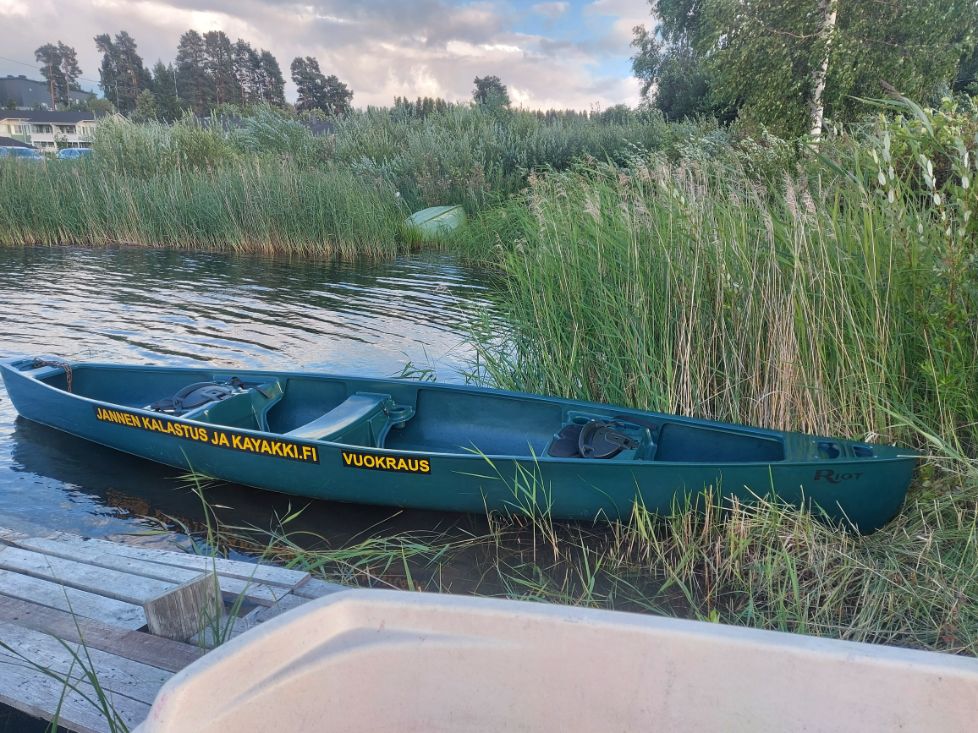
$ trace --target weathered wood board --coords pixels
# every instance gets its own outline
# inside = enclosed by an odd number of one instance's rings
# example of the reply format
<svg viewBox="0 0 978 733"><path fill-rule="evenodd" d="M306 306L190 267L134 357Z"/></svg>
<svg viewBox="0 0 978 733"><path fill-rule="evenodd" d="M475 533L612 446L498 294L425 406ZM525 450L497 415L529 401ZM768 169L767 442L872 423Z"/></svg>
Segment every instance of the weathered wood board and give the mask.
<svg viewBox="0 0 978 733"><path fill-rule="evenodd" d="M56 717L60 727L85 733L102 733L113 729L106 715L115 715L129 729L144 719L158 690L170 676L207 653L205 645L235 637L258 624L314 599L344 589L301 571L242 561L145 548L62 533L33 536L0 527L0 703L49 721ZM199 629L204 607L223 614L218 624ZM175 640L193 638L192 643Z"/></svg>

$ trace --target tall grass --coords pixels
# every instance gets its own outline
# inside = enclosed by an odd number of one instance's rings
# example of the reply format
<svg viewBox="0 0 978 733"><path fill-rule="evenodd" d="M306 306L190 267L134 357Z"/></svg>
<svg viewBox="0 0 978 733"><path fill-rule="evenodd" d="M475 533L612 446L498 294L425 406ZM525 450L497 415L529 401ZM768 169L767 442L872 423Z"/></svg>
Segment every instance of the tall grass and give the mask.
<svg viewBox="0 0 978 733"><path fill-rule="evenodd" d="M116 172L95 161L66 165L57 161L28 165L0 162L0 244L135 244L157 246L285 251L313 255L352 257L356 255L391 256L399 252L396 230L402 217L391 191L344 170L315 171L300 168L282 160L239 160L211 170L163 169L147 177Z"/></svg>
<svg viewBox="0 0 978 733"><path fill-rule="evenodd" d="M636 154L622 166L583 160L565 170L529 174L527 190L480 217L455 243L496 268L508 307L509 333L477 330L479 376L495 385L752 424L915 444L930 454L901 514L883 530L863 538L819 521L809 513L762 500L748 507L701 497L659 518L637 506L630 521L602 527L558 526L534 519L519 526L502 522L482 543L475 586L456 582L450 590L659 613L849 639L978 654L978 320L978 198L975 194L974 116L938 118L906 103L898 116L830 141L819 152L796 156L775 141L755 148L714 143L716 135L688 143L679 156ZM450 555L429 548L435 578L460 576ZM319 566L328 569L331 550L319 552ZM472 562L471 544L461 562Z"/></svg>
<svg viewBox="0 0 978 733"><path fill-rule="evenodd" d="M93 158L72 164L51 160L45 166L0 160L0 244L41 243L130 243L147 245L269 250L346 256L389 256L413 246L402 238L399 223L411 211L435 204L464 203L472 214L523 188L529 171L538 167L564 168L583 154L619 162L638 149L667 147L690 136L697 126L668 126L656 115L632 115L614 123L585 119L545 121L532 114L454 106L421 120L386 109L355 113L337 122L333 133L318 137L298 121L270 108L253 110L245 116L198 120L189 116L173 124L133 123L119 117L102 121L96 132Z"/></svg>
<svg viewBox="0 0 978 733"><path fill-rule="evenodd" d="M528 172L540 168L564 169L583 156L619 163L638 150L673 149L684 140L716 125L667 125L657 113L632 114L619 122L577 118L546 120L525 111L493 111L452 105L446 110L417 118L386 110L371 110L346 117L337 124L333 157L338 163L381 177L393 184L411 209L446 203L463 203L471 214L523 188Z"/></svg>
<svg viewBox="0 0 978 733"><path fill-rule="evenodd" d="M509 387L771 427L884 439L916 439L909 423L925 426L950 445L975 447L978 436L978 336L973 315L978 311L978 272L964 268L949 273L945 260L968 242L960 236L969 219L959 216L953 225L947 213L894 181L875 191L857 166L852 176L839 178L826 168L766 182L749 177L734 163L671 162L655 156L635 160L628 168L586 163L566 172L533 177L528 192L486 221L491 230L475 234L469 245L484 249L496 237L491 257L501 270L513 329L508 347L484 342L479 361L492 382ZM950 313L947 301L933 297L952 288L958 301Z"/></svg>
<svg viewBox="0 0 978 733"><path fill-rule="evenodd" d="M665 615L866 642L978 655L978 475L969 475L959 485L946 481L927 498L919 495L896 520L872 536L859 536L825 523L807 511L765 501L749 504L720 505L707 495L677 506L667 516L654 516L638 506L627 521L593 525L551 523L544 509L533 516L489 517L488 530L479 535L461 531L378 534L338 546L311 533L223 527L221 539L246 552L250 543L256 553L348 585L457 593ZM513 486L514 493L527 495L532 488Z"/></svg>

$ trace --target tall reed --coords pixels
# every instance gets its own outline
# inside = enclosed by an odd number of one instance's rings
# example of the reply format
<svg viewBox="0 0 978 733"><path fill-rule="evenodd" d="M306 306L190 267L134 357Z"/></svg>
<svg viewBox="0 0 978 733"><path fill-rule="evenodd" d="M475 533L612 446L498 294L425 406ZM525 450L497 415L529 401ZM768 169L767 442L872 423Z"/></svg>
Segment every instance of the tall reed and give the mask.
<svg viewBox="0 0 978 733"><path fill-rule="evenodd" d="M858 170L852 180L828 175L828 170L761 183L730 163L669 162L656 156L635 160L629 168L584 163L567 172L532 177L529 191L493 216L489 225L503 230L490 257L501 269L513 329L508 346L484 342L480 359L489 379L505 386L764 426L883 439L914 439L907 423L925 426L950 444L975 446L978 435L978 336L972 319L947 320L931 295L947 287L942 263L951 249L940 212L908 190L895 196L866 187ZM964 274L959 296L974 314L978 308L978 276ZM484 232L473 239L482 248L494 235Z"/></svg>
<svg viewBox="0 0 978 733"><path fill-rule="evenodd" d="M283 251L303 254L350 257L362 255L382 257L396 254L400 247L395 235L402 216L391 190L344 170L309 171L286 161L252 159L230 162L212 170L163 169L149 176L118 173L95 161L66 165L58 160L29 165L14 161L0 162L0 244L113 244Z"/></svg>

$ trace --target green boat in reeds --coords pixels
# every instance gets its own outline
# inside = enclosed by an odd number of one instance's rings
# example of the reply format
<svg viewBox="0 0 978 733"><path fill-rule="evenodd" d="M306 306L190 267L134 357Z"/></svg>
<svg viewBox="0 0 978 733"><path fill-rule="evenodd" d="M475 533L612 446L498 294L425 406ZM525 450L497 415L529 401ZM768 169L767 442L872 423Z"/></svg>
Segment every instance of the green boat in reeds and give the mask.
<svg viewBox="0 0 978 733"><path fill-rule="evenodd" d="M879 527L900 509L918 456L908 449L734 425L578 401L474 387L311 373L59 362L51 357L0 360L0 371L12 402L22 417L144 458L250 486L319 499L467 512L542 512L559 519L627 518L636 501L655 511L669 511L675 501L708 490L720 496L748 501L770 495L797 505L814 504L832 518L849 522L865 533Z"/></svg>
<svg viewBox="0 0 978 733"><path fill-rule="evenodd" d="M404 223L405 228L409 235L418 241L429 241L437 239L456 229L464 223L466 218L465 211L461 205L430 207L416 212L406 219Z"/></svg>

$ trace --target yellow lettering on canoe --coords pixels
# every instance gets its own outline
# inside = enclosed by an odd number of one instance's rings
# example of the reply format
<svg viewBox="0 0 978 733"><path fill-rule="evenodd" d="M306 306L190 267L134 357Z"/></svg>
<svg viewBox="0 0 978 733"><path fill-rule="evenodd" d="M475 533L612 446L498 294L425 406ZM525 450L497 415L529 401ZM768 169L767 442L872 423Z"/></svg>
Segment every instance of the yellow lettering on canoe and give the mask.
<svg viewBox="0 0 978 733"><path fill-rule="evenodd" d="M215 447L219 447L253 454L293 460L310 463L319 463L318 451L316 447L282 440L245 436L219 429L208 430L207 428L182 422L166 417L160 417L129 412L96 405L94 409L96 420L156 433L175 438L197 441Z"/></svg>
<svg viewBox="0 0 978 733"><path fill-rule="evenodd" d="M342 450L341 455L342 464L346 467L361 468L386 471L408 473L427 474L431 472L430 459L426 458L415 458L372 454L363 452Z"/></svg>

